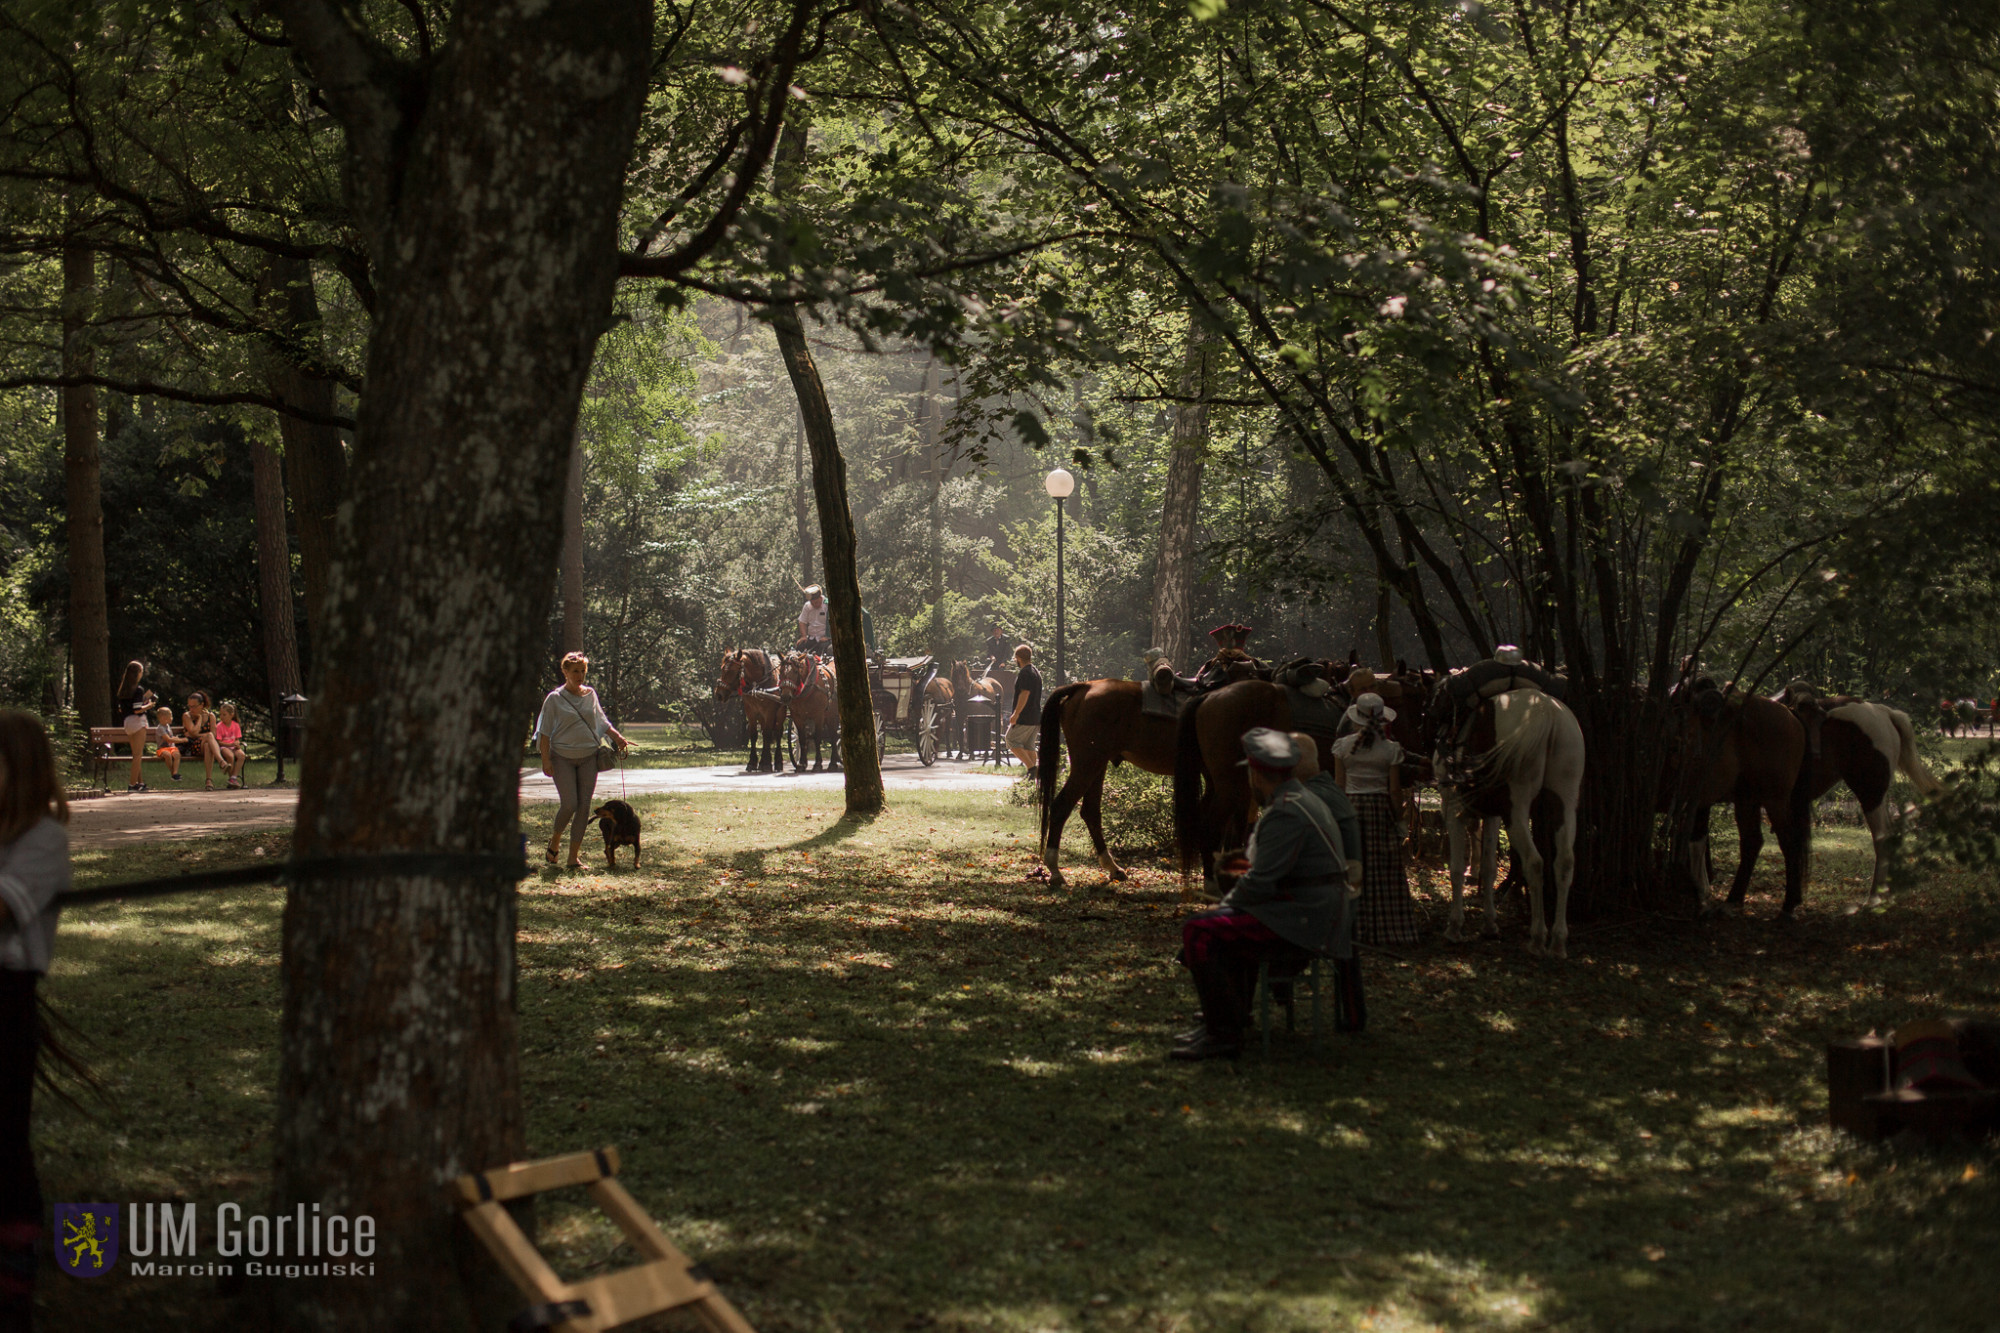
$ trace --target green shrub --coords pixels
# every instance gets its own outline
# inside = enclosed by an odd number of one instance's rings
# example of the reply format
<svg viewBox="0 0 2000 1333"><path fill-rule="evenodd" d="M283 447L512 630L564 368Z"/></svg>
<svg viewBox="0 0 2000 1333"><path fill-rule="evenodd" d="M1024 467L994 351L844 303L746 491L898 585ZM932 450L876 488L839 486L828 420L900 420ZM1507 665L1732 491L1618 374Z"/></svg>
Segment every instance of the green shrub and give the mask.
<svg viewBox="0 0 2000 1333"><path fill-rule="evenodd" d="M1105 836L1115 854L1171 856L1174 846L1172 779L1145 772L1129 764L1119 764L1107 773L1104 786L1103 809ZM1028 805L1034 797L1034 788L1023 776L1008 790L1008 804ZM1071 838L1078 819L1073 813L1064 837Z"/></svg>

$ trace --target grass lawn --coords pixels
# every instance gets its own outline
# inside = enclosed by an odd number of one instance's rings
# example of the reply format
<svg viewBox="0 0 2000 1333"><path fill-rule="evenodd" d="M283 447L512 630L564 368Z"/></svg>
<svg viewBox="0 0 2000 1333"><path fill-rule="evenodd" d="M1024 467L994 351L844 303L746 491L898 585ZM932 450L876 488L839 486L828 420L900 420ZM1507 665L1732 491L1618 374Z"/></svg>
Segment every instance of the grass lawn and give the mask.
<svg viewBox="0 0 2000 1333"><path fill-rule="evenodd" d="M1320 1049L1282 1040L1273 1060L1186 1067L1160 1058L1193 1006L1173 953L1184 908L1165 866L1140 866L1129 884L1056 893L1028 881L1034 815L994 794L905 793L874 823L843 823L827 793L643 797L655 859L640 873L535 876L522 885L520 1007L532 1153L619 1145L629 1186L685 1249L705 1261L762 1333L813 1330L1584 1330L1992 1328L2000 1295L2000 1196L1993 1150L1863 1146L1823 1127L1822 1042L1916 1016L2000 1009L2000 901L1990 880L1945 875L1881 913L1844 914L1867 881L1865 834L1824 830L1801 924L1777 927L1778 857L1765 858L1745 918L1578 928L1567 964L1527 959L1513 921L1505 942L1369 956L1371 1032ZM169 1198L254 1204L268 1185L280 895L258 890L66 915L49 994L87 1034L120 1102L94 1122L44 1101L37 1147L51 1200ZM199 1285L119 1276L91 1285L46 1272L50 1327L219 1328L230 1308ZM80 883L283 854L278 840L248 835L77 859ZM544 1249L573 1275L626 1262L607 1223L560 1197L542 1216ZM529 833L545 839L550 808L529 806Z"/></svg>

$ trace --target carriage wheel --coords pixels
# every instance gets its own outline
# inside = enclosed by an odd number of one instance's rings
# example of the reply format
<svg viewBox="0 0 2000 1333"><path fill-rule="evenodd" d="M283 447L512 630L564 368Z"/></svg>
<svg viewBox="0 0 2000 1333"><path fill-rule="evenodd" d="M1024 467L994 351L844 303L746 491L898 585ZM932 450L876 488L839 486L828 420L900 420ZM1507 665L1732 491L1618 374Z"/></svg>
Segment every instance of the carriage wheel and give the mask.
<svg viewBox="0 0 2000 1333"><path fill-rule="evenodd" d="M939 738L942 727L936 705L927 700L923 706L917 740L917 754L921 764L927 767L935 763L938 756Z"/></svg>
<svg viewBox="0 0 2000 1333"><path fill-rule="evenodd" d="M786 762L786 754L781 751L789 751L793 772L803 771L803 764L800 729L796 719L788 714L782 734L782 745L778 760L777 770L783 773Z"/></svg>

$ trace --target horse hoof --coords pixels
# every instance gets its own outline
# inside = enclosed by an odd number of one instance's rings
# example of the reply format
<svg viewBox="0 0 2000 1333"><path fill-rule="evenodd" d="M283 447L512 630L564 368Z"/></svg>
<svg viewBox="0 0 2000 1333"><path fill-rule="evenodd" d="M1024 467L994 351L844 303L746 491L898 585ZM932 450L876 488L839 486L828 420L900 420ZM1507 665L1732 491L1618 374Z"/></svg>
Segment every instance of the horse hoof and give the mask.
<svg viewBox="0 0 2000 1333"><path fill-rule="evenodd" d="M1489 925L1481 930L1481 938L1488 940L1499 940L1501 937L1501 932L1497 925Z"/></svg>
<svg viewBox="0 0 2000 1333"><path fill-rule="evenodd" d="M1442 933L1442 938L1446 941L1452 943L1462 943L1464 939L1463 931L1459 923L1448 923Z"/></svg>
<svg viewBox="0 0 2000 1333"><path fill-rule="evenodd" d="M1549 950L1549 956L1559 960L1567 960L1566 940L1558 939Z"/></svg>

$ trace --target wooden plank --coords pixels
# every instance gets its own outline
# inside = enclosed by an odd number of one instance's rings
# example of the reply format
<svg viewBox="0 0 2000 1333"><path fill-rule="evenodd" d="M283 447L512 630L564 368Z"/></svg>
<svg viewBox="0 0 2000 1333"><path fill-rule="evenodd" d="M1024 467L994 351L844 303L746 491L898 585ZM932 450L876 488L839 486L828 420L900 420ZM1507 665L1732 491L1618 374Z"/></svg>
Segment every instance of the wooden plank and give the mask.
<svg viewBox="0 0 2000 1333"><path fill-rule="evenodd" d="M637 1252L647 1259L674 1262L685 1268L691 1263L671 1242L616 1179L605 1179L592 1184L589 1192L606 1214L618 1225Z"/></svg>
<svg viewBox="0 0 2000 1333"><path fill-rule="evenodd" d="M603 1177L594 1153L582 1152L533 1162L515 1163L458 1178L454 1186L462 1206L480 1203L483 1197L478 1184L483 1175L494 1199L504 1201L559 1188L589 1184ZM609 1146L602 1151L614 1174L619 1166L617 1150Z"/></svg>
<svg viewBox="0 0 2000 1333"><path fill-rule="evenodd" d="M539 1304L570 1299L572 1292L523 1234L510 1215L496 1202L484 1202L464 1211L465 1220L521 1291Z"/></svg>
<svg viewBox="0 0 2000 1333"><path fill-rule="evenodd" d="M692 1308L713 1333L757 1333L753 1327L720 1292L716 1291L705 1297Z"/></svg>
<svg viewBox="0 0 2000 1333"><path fill-rule="evenodd" d="M712 1284L692 1280L684 1266L668 1261L655 1261L580 1282L571 1287L567 1298L584 1300L592 1307L590 1317L571 1322L593 1330L610 1328L643 1316L696 1303L713 1292Z"/></svg>

